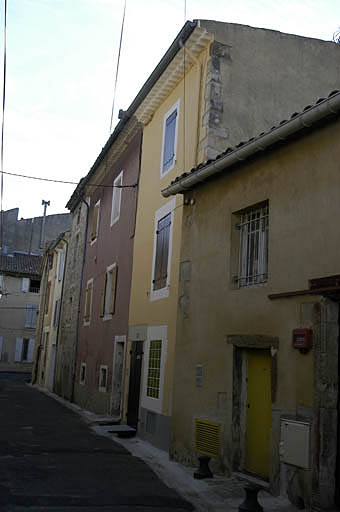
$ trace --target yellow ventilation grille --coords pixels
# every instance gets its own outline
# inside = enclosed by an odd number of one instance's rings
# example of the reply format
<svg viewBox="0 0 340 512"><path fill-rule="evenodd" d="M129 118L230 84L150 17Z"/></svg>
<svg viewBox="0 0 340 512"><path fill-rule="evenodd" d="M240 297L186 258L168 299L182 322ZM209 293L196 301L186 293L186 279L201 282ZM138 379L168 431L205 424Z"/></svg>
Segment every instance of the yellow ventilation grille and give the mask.
<svg viewBox="0 0 340 512"><path fill-rule="evenodd" d="M198 453L206 455L213 457L219 457L220 453L221 441L221 424L213 422L199 419L195 419L195 448Z"/></svg>

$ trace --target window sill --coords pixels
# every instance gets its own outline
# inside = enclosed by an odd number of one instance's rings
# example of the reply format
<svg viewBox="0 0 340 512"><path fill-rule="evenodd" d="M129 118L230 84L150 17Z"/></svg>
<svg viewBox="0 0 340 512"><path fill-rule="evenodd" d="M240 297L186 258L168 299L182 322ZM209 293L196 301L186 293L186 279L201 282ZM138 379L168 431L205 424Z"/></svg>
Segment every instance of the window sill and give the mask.
<svg viewBox="0 0 340 512"><path fill-rule="evenodd" d="M91 240L90 241L90 246L94 245L96 242L98 238L97 236L96 238L95 238Z"/></svg>
<svg viewBox="0 0 340 512"><path fill-rule="evenodd" d="M107 321L112 319L113 315L111 314L105 314L102 319L104 320L102 321Z"/></svg>
<svg viewBox="0 0 340 512"><path fill-rule="evenodd" d="M150 295L150 301L152 302L161 299L168 298L170 293L169 288L170 288L169 285L167 285L163 288L155 290L151 290Z"/></svg>

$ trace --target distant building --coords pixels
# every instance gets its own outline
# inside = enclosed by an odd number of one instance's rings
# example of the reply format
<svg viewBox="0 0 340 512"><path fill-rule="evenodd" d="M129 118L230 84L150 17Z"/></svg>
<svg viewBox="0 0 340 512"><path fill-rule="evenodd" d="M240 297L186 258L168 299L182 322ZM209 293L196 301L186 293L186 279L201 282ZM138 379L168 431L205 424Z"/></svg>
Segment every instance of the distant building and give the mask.
<svg viewBox="0 0 340 512"><path fill-rule="evenodd" d="M10 254L16 251L38 254L42 254L46 243L50 242L58 237L59 233L64 232L71 227L71 215L67 213L63 214L46 215L45 220L45 225L43 230L43 216L18 220L19 207L3 212L3 249L2 254ZM42 230L45 234L42 240Z"/></svg>
<svg viewBox="0 0 340 512"><path fill-rule="evenodd" d="M41 256L46 243L56 239L61 232L65 232L71 226L71 214L65 214L47 215L43 223L43 217L39 217L18 220L19 208L2 212L3 218L3 247L0 259L0 288L2 295L0 302L0 371L31 371L34 348L35 332L40 294L40 270Z"/></svg>
<svg viewBox="0 0 340 512"><path fill-rule="evenodd" d="M1 292L0 307L0 371L6 371L27 372L31 371L35 341L35 332L39 302L40 282L40 270L41 256L15 253L12 255L0 256L0 288Z"/></svg>

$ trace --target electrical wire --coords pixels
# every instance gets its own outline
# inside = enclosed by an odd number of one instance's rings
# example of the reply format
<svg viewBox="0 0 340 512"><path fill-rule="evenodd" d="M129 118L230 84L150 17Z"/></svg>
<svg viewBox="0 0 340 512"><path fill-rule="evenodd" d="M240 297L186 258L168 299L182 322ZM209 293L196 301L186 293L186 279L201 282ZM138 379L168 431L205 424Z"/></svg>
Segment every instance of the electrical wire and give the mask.
<svg viewBox="0 0 340 512"><path fill-rule="evenodd" d="M3 80L2 103L2 118L1 141L1 160L0 164L1 176L1 190L0 207L1 211L0 226L0 250L2 254L3 236L3 197L4 193L3 170L4 143L4 136L5 114L6 85L6 70L7 52L6 48L7 30L7 0L5 0L4 15L4 42L3 65Z"/></svg>
<svg viewBox="0 0 340 512"><path fill-rule="evenodd" d="M2 174L18 177L37 180L39 181L43 181L55 183L67 184L78 185L79 183L80 182L67 181L48 178L44 178L32 176L16 173L14 173L2 171ZM137 183L133 184L125 185L114 185L94 184L88 183L85 185L89 187L114 188L133 188L137 187Z"/></svg>
<svg viewBox="0 0 340 512"><path fill-rule="evenodd" d="M113 117L115 102L117 83L118 79L119 67L121 50L123 34L125 18L126 6L126 1L128 0L125 0L124 5L123 15L121 28L120 41L118 54L116 71L115 80L114 91L113 98L111 115L110 124L110 128L109 132L111 135L112 127Z"/></svg>

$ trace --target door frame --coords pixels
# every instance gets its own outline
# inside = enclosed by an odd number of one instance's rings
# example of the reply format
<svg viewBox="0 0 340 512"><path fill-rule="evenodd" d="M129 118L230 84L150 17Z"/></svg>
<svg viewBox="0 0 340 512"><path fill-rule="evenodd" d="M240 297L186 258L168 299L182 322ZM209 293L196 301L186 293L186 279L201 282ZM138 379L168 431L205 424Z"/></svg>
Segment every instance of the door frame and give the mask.
<svg viewBox="0 0 340 512"><path fill-rule="evenodd" d="M112 415L113 405L114 382L115 380L115 368L117 352L117 344L120 343L123 345L123 359L122 366L121 389L120 412L120 418L122 418L124 393L125 379L126 352L127 340L126 335L114 336L114 347L113 351L112 370L111 394L110 401L110 415Z"/></svg>

